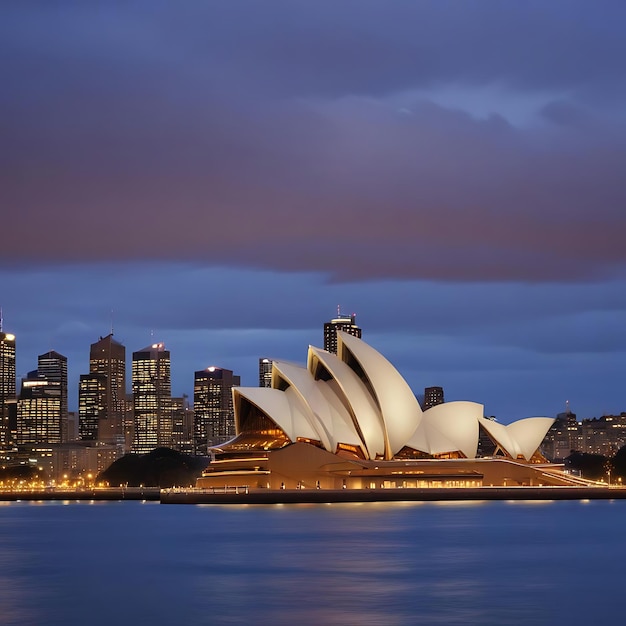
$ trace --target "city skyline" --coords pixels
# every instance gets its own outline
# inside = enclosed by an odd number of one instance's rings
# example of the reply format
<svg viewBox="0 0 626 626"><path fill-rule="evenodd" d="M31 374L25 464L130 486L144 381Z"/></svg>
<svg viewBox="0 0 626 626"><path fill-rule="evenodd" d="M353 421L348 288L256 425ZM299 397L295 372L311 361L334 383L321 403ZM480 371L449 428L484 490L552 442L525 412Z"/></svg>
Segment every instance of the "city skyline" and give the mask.
<svg viewBox="0 0 626 626"><path fill-rule="evenodd" d="M194 396L194 378L198 371L188 371L182 364L190 362L183 356L178 364L175 357L170 360L168 355L168 379L171 375L171 397ZM79 390L83 378L91 376L83 374L82 366L72 362L67 358L68 402L69 411L78 412L79 400ZM273 361L264 357L253 357L251 363L248 357L238 356L224 359L227 361L240 363L245 374L240 377L242 386L260 386L259 370L261 361ZM128 348L124 341L113 334L92 339L87 344L86 353L83 357L89 370L93 346L110 340L121 343L123 348ZM407 380L413 392L421 403L425 403L424 392L433 389L439 390L442 399L445 385L430 385L420 386L420 381ZM626 410L626 401L623 408L592 412L588 415L578 410L579 418L599 417L603 415L617 415ZM563 405L556 406L554 412L540 411L531 416L548 416L553 417L564 411L576 410L567 399ZM132 396L131 387L132 379L130 372L133 359L127 355L125 363L127 371L125 377L127 391L126 398L130 400ZM328 323L321 323L317 331L319 341L307 344L321 348L325 337ZM150 341L157 341L143 350L156 349L165 350L165 343L157 340L153 331L150 331ZM19 337L13 333L5 333L12 337L12 344L17 345L15 362L20 363ZM16 369L16 387L19 397L20 379L26 379L30 371L20 374L19 364ZM485 415L493 415L500 421L507 423L514 420L491 413L485 405ZM211 362L209 366L204 366L201 370L228 369ZM446 401L453 401L459 399L455 392L449 394L446 388ZM274 355L278 360L288 360L298 363L299 359L292 358L286 359L280 355ZM129 355L143 352L129 348ZM517 417L530 417L531 415L517 415ZM480 399L480 403L489 404ZM38 359L46 355L38 355ZM167 355L171 354L168 348ZM427 403L422 405L426 408Z"/></svg>
<svg viewBox="0 0 626 626"><path fill-rule="evenodd" d="M626 76L625 5L606 1L602 10L579 0L515 4L346 2L338 6L270 1L266 3L155 5L143 2L76 8L75 3L5 3L0 9L0 50L5 88L0 103L2 126L0 293L4 331L17 335L17 374L33 370L38 355L54 349L68 357L71 405L76 408L77 375L88 373L88 345L111 329L130 352L158 340L172 348L172 394L190 393L193 373L213 364L239 373L244 384L255 384L260 357L299 361L304 346L321 346L320 326L337 308L356 313L365 339L390 359L418 394L427 386L444 386L447 400L473 397L502 422L561 412L567 400L581 418L621 412L626 406L622 380L626 365L626 189L620 164L626 161Z"/></svg>

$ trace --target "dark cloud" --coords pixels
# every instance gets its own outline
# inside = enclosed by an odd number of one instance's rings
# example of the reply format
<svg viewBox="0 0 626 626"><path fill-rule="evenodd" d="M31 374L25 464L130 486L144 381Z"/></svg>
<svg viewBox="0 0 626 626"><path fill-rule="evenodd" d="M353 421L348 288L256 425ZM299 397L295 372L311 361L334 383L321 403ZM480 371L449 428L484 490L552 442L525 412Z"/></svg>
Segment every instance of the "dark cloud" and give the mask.
<svg viewBox="0 0 626 626"><path fill-rule="evenodd" d="M624 352L626 189L623 170L626 159L626 48L624 3L550 2L376 2L308 3L273 0L266 2L5 3L0 9L0 204L1 210L0 283L6 328L18 334L20 372L34 368L37 354L54 348L70 357L73 381L86 367L88 344L108 331L113 308L116 332L131 352L149 343L152 331L172 349L176 394L189 389L191 372L210 363L236 369L248 384L255 384L257 358L264 355L303 361L307 343L321 344L321 325L340 304L357 313L369 340L396 364L416 390L428 384L444 384L449 399L485 401L488 413L510 418L556 412L568 398L581 414L624 408L620 394Z"/></svg>
<svg viewBox="0 0 626 626"><path fill-rule="evenodd" d="M619 233L624 229L626 193L620 166L626 156L626 131L622 118L615 117L616 94L597 103L605 84L623 84L623 38L616 26L624 9L614 4L602 15L583 4L502 7L489 3L455 5L396 3L390 7L368 2L332 10L326 6L276 2L229 5L186 4L182 9L159 3L146 19L140 3L96 8L59 3L8 8L2 54L6 88L1 100L3 203L14 238L0 252L1 262L158 259L189 260L285 270L327 272L338 280L400 277L463 280L571 280L602 275L625 261ZM485 102L490 117L465 112L464 93L499 83L508 99L541 96L535 125L517 125L504 101ZM436 103L440 86L453 85L459 96L454 108ZM581 103L593 91L597 109Z"/></svg>

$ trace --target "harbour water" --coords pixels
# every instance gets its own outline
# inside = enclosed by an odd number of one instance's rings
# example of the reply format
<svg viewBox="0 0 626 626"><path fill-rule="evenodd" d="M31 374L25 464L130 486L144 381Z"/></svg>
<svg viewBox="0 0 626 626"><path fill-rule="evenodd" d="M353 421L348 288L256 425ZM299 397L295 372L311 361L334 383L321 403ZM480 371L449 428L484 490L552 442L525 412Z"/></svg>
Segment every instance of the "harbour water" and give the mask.
<svg viewBox="0 0 626 626"><path fill-rule="evenodd" d="M151 502L0 503L0 625L248 624L305 625L520 624L586 624L621 621L625 612L626 501L415 503L248 506L166 506Z"/></svg>

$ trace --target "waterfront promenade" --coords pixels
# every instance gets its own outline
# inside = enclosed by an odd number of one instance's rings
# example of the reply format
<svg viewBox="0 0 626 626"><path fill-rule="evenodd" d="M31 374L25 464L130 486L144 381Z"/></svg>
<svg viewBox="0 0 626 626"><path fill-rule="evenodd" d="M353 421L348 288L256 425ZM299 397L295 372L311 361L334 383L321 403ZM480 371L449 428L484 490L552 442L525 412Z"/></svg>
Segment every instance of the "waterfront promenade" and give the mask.
<svg viewBox="0 0 626 626"><path fill-rule="evenodd" d="M345 503L388 502L512 500L589 500L626 499L626 488L602 486L584 487L575 486L541 487L525 487L434 488L344 489L287 489L279 490L235 488L216 489L167 489L161 491L160 500L162 504L248 504Z"/></svg>
<svg viewBox="0 0 626 626"><path fill-rule="evenodd" d="M114 487L101 488L38 488L14 490L0 490L0 501L47 501L51 500L68 501L108 501L141 500L159 501L161 489L157 487Z"/></svg>
<svg viewBox="0 0 626 626"><path fill-rule="evenodd" d="M561 486L555 487L511 487L356 489L289 489L275 490L238 487L207 489L141 487L107 488L5 490L0 491L0 501L114 501L135 500L160 502L164 504L219 504L242 505L266 504L399 502L476 501L514 500L518 501L563 500L603 500L626 499L626 487L591 486Z"/></svg>

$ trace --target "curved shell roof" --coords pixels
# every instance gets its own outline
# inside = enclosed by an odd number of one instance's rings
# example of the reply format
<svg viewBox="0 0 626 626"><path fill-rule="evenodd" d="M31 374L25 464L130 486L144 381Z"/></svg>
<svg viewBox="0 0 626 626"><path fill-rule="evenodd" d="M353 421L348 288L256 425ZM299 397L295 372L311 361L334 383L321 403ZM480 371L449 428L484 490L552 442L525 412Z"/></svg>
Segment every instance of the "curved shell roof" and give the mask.
<svg viewBox="0 0 626 626"><path fill-rule="evenodd" d="M492 438L505 451L514 458L522 456L529 461L544 438L547 431L555 420L551 418L538 417L519 420L508 425L504 425L481 417L479 421Z"/></svg>
<svg viewBox="0 0 626 626"><path fill-rule="evenodd" d="M405 445L432 454L439 454L457 451L461 452L465 457L472 458L476 456L479 434L479 424L478 419L482 418L484 411L483 405L477 403L465 401L458 401L445 403L432 407L423 413L422 423Z"/></svg>
<svg viewBox="0 0 626 626"><path fill-rule="evenodd" d="M514 458L531 459L554 420L542 417L528 418L505 425L483 418L484 409L481 404L465 401L447 402L423 411L407 383L389 361L360 339L339 331L338 336L339 356L310 346L306 368L286 362L273 361L272 389L237 387L233 389L236 428L238 435L246 429L240 418L243 398L254 405L282 429L289 439L296 441L300 438L317 441L327 450L335 454L342 445L361 450L365 457L371 459L383 458L390 459L406 446L431 455L456 454L473 459L477 454L480 424L501 449Z"/></svg>
<svg viewBox="0 0 626 626"><path fill-rule="evenodd" d="M306 368L285 362L273 361L273 384L279 384L280 378L289 384L308 406L310 413L310 420L319 435L318 439L328 451L336 451L338 444L344 444L363 447L363 444L355 428L351 417L347 409L325 381L314 379ZM363 449L364 454L368 453Z"/></svg>
<svg viewBox="0 0 626 626"><path fill-rule="evenodd" d="M320 349L310 346L308 356L308 370L314 377L319 363L331 376L337 387L335 391L352 417L356 431L358 432L371 458L385 455L385 441L382 418L374 400L362 381L352 369L335 355Z"/></svg>
<svg viewBox="0 0 626 626"><path fill-rule="evenodd" d="M362 369L372 389L384 423L391 453L395 454L404 447L408 438L412 435L422 419L422 410L414 394L404 379L388 360L373 348L363 341L340 330L337 334L338 340L338 350L344 361L348 359L348 353L354 357Z"/></svg>

